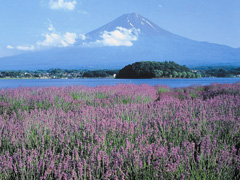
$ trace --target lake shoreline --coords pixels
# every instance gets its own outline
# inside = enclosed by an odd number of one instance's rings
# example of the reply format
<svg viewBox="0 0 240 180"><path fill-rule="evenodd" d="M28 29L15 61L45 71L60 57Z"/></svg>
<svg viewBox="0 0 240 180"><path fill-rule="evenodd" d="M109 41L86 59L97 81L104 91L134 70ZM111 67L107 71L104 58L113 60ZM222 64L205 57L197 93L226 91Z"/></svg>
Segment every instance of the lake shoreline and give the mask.
<svg viewBox="0 0 240 180"><path fill-rule="evenodd" d="M130 79L131 81L131 78L122 78L106 77L86 77L82 78L0 78L0 80L64 80L81 79L113 79L126 80ZM155 79L165 79L169 80L174 79L195 79L210 78L214 78L218 79L225 78L225 79L230 78L240 78L238 77L201 77L199 78L135 78L136 80L139 79L144 79L148 80Z"/></svg>
<svg viewBox="0 0 240 180"><path fill-rule="evenodd" d="M104 78L81 78L77 79L0 79L0 89L8 88L29 87L50 87L55 86L53 87L74 86L84 86L88 87L105 86L109 86L121 84L147 84L152 86L161 85L168 86L172 88L186 87L199 85L200 86L208 85L216 83L221 84L226 84L226 83L230 84L238 82L240 82L240 78L205 78L183 79L172 79L174 78L168 79L124 79Z"/></svg>

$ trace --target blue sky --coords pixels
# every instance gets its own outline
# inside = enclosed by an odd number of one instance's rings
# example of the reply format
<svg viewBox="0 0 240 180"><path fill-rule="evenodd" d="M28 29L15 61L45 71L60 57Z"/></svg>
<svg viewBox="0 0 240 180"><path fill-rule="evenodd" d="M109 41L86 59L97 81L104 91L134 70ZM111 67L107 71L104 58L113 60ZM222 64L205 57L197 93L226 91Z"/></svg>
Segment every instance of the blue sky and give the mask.
<svg viewBox="0 0 240 180"><path fill-rule="evenodd" d="M8 0L1 2L0 9L0 57L10 55L16 53L35 50L48 47L65 47L74 44L76 38L80 38L84 34L97 28L107 23L124 14L135 12L149 19L164 29L174 33L194 40L205 41L227 45L236 48L240 48L240 0L147 0L123 0L119 1L107 0Z"/></svg>

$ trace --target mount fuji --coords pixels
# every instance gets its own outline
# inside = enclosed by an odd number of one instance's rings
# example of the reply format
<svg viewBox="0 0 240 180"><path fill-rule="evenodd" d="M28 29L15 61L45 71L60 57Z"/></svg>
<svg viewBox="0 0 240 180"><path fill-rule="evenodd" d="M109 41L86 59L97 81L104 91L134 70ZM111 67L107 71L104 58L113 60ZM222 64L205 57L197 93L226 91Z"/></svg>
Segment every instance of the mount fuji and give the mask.
<svg viewBox="0 0 240 180"><path fill-rule="evenodd" d="M27 53L9 57L0 58L0 70L16 70L18 69L31 70L57 68L68 69L74 69L89 68L98 69L121 68L126 65L138 61L174 61L180 64L189 66L212 65L240 65L240 48L232 48L228 46L205 42L196 41L174 34L163 29L149 20L136 13L123 15L111 22L95 30L85 34L83 38L79 38L74 45L62 48L51 48L51 49Z"/></svg>

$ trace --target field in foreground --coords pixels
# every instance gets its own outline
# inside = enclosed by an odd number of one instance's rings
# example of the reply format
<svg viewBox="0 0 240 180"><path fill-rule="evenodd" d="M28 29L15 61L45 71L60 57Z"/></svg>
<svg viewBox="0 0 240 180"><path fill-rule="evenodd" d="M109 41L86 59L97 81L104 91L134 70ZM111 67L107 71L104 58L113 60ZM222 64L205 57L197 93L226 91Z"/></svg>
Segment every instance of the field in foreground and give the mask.
<svg viewBox="0 0 240 180"><path fill-rule="evenodd" d="M179 89L171 89L162 86L130 85L104 86L92 88L80 86L68 87L1 89L0 94L0 179L114 179L240 179L240 84L214 84L216 85L183 88Z"/></svg>

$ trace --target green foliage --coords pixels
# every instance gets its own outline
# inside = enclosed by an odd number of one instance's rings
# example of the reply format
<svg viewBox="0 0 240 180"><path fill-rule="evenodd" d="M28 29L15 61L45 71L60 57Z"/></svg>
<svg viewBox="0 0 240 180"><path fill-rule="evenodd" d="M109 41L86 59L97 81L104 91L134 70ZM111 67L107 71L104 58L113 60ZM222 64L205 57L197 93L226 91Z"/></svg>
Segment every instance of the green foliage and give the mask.
<svg viewBox="0 0 240 180"><path fill-rule="evenodd" d="M44 78L53 79L66 78L70 79L75 78L83 78L88 77L86 78L91 78L102 77L100 78L109 77L113 77L113 75L118 73L118 70L82 70L84 69L76 70L56 69L48 69L50 70L46 70L28 71L0 71L0 78Z"/></svg>
<svg viewBox="0 0 240 180"><path fill-rule="evenodd" d="M185 71L181 74L183 74L183 78L186 78L187 74Z"/></svg>
<svg viewBox="0 0 240 180"><path fill-rule="evenodd" d="M191 78L192 77L192 73L191 72L187 72L187 78Z"/></svg>
<svg viewBox="0 0 240 180"><path fill-rule="evenodd" d="M159 88L157 93L159 93L170 92L170 89L164 88Z"/></svg>
<svg viewBox="0 0 240 180"><path fill-rule="evenodd" d="M154 70L154 74L156 78L162 77L163 73L163 71L159 70Z"/></svg>
<svg viewBox="0 0 240 180"><path fill-rule="evenodd" d="M137 62L130 65L125 66L123 69L121 69L117 75L117 78L154 78L165 77L169 78L174 77L174 78L183 76L185 78L187 75L183 73L190 73L192 78L193 76L191 70L185 66L182 66L172 61L166 62L168 61L163 62L147 61L143 61L141 62Z"/></svg>
<svg viewBox="0 0 240 180"><path fill-rule="evenodd" d="M196 76L197 78L201 78L201 74L199 73L197 73Z"/></svg>
<svg viewBox="0 0 240 180"><path fill-rule="evenodd" d="M231 73L226 70L222 69L211 69L213 70L208 70L207 69L206 74L209 74L209 76L220 77L231 77L232 76Z"/></svg>
<svg viewBox="0 0 240 180"><path fill-rule="evenodd" d="M178 75L179 78L182 78L183 73L181 72L179 72Z"/></svg>
<svg viewBox="0 0 240 180"><path fill-rule="evenodd" d="M208 66L204 67L195 67L194 69L198 70L197 77L200 75L202 76L200 77L239 77L240 75L240 70L239 66L238 68L230 66L219 66L215 67Z"/></svg>
<svg viewBox="0 0 240 180"><path fill-rule="evenodd" d="M173 71L173 76L175 79L178 75L179 74L175 71Z"/></svg>

